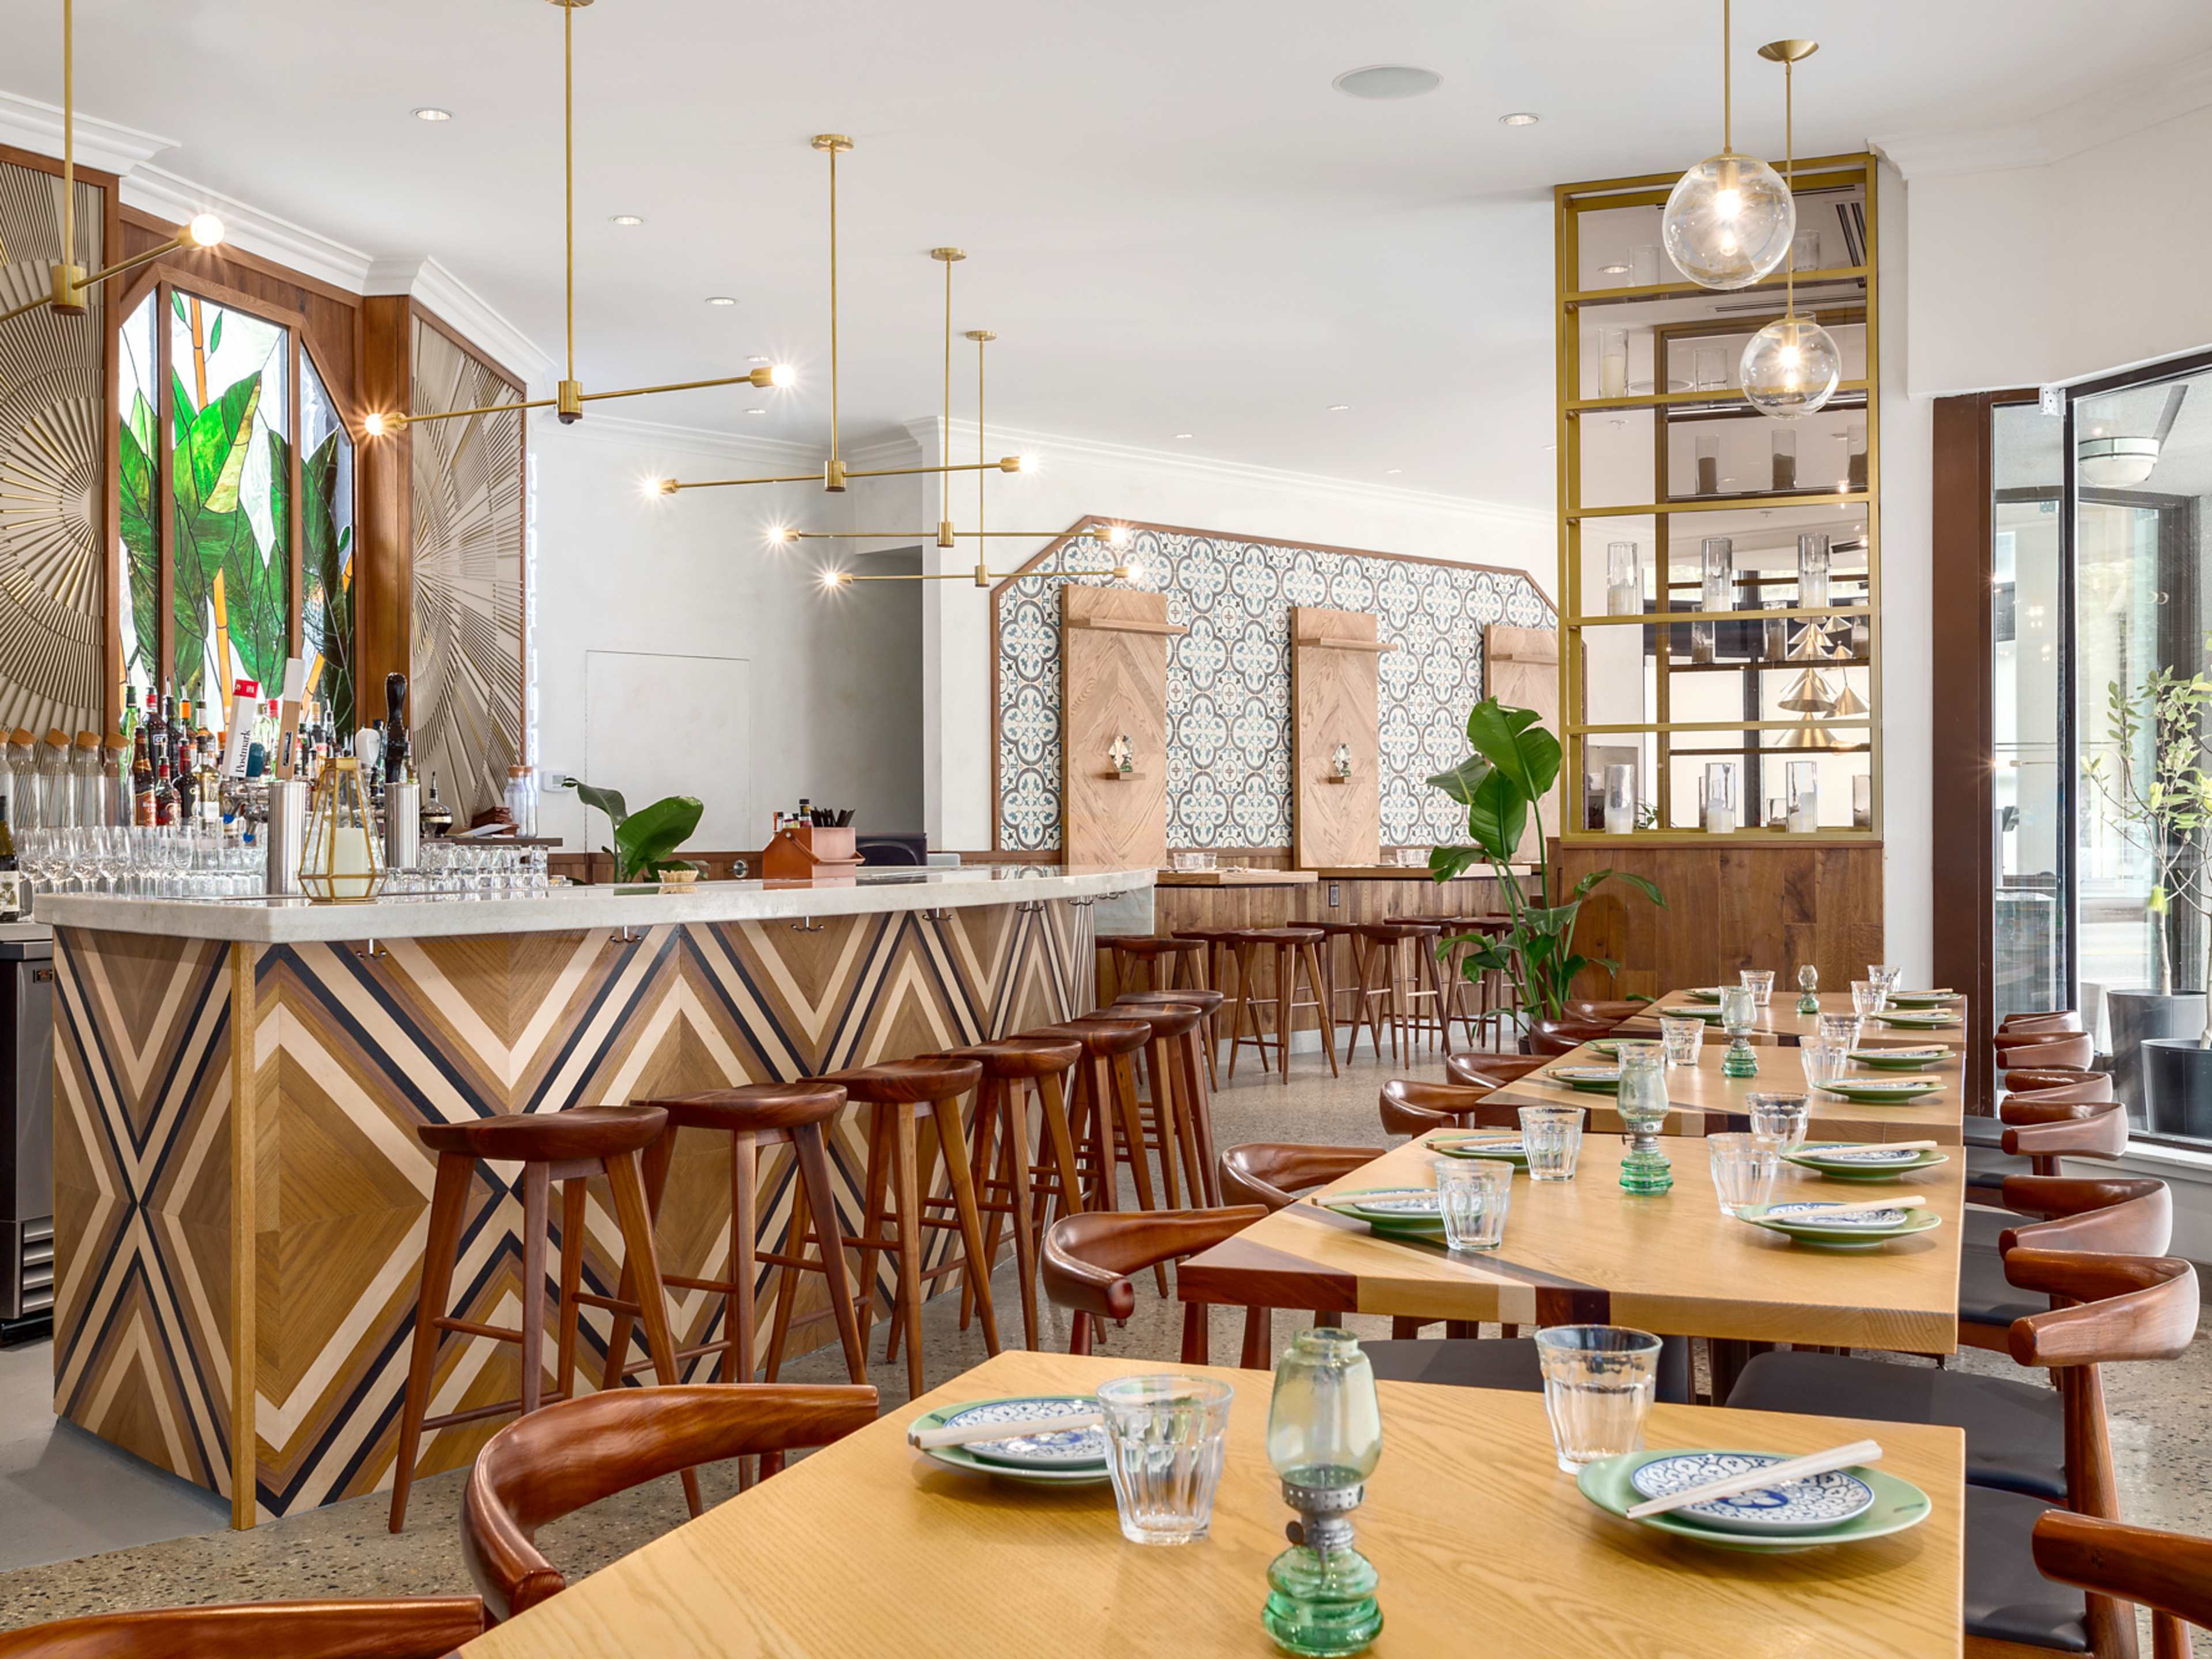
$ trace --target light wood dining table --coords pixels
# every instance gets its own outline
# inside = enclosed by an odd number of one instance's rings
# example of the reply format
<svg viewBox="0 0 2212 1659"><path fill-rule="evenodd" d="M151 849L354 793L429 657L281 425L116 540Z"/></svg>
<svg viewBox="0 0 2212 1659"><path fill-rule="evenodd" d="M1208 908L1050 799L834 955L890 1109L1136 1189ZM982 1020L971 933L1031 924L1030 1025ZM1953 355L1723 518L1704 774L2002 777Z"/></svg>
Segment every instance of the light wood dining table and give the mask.
<svg viewBox="0 0 2212 1659"><path fill-rule="evenodd" d="M1907 1073L1880 1072L1853 1066L1849 1075L1872 1078L1928 1076L1942 1086L1909 1101L1893 1103L1861 1102L1808 1088L1796 1050L1767 1047L1756 1050L1760 1073L1752 1079L1729 1079L1722 1071L1728 1040L1709 1036L1695 1066L1669 1067L1665 1073L1670 1107L1665 1133L1691 1135L1748 1128L1749 1095L1762 1092L1806 1094L1810 1107L1808 1139L1815 1141L1936 1140L1947 1147L1959 1146L1963 1139L1964 1097L1958 1056ZM1590 1127L1616 1134L1623 1131L1613 1094L1582 1091L1551 1077L1560 1067L1613 1066L1613 1059L1586 1045L1534 1072L1502 1085L1486 1098L1508 1105L1579 1105L1590 1108Z"/></svg>
<svg viewBox="0 0 2212 1659"><path fill-rule="evenodd" d="M1674 1336L1943 1353L1955 1352L1965 1164L1961 1155L1883 1185L1830 1180L1786 1164L1775 1198L1856 1199L1917 1194L1942 1221L1936 1228L1864 1250L1812 1248L1721 1213L1702 1139L1665 1138L1674 1183L1665 1195L1632 1195L1618 1185L1625 1141L1619 1136L1587 1133L1574 1181L1541 1183L1516 1176L1502 1246L1494 1252L1453 1255L1437 1244L1385 1237L1308 1199L1295 1202L1182 1264L1176 1283L1182 1299L1237 1305L1539 1326L1572 1322L1615 1322ZM1437 1155L1416 1140L1389 1152L1314 1196L1363 1189L1433 1186Z"/></svg>
<svg viewBox="0 0 2212 1659"><path fill-rule="evenodd" d="M1861 1047L1941 1047L1957 1054L1967 1041L1966 1003L1964 998L1947 1006L1960 1017L1956 1024L1922 1027L1891 1026L1870 1017L1863 1026ZM1759 1010L1749 1041L1755 1046L1794 1046L1818 1033L1817 1017L1797 1013L1798 992L1778 983L1767 1007ZM1622 1034L1654 1040L1659 1035L1657 1019L1662 1013L1716 1006L1694 997L1687 988L1669 991L1620 1027ZM1850 993L1847 989L1817 993L1822 1013L1847 1015L1853 1011ZM1714 1039L1725 1041L1716 1021L1712 1026Z"/></svg>
<svg viewBox="0 0 2212 1659"><path fill-rule="evenodd" d="M628 1555L461 1649L467 1659L870 1659L894 1654L930 1659L1266 1659L1276 1651L1259 1623L1268 1562L1285 1547L1285 1509L1264 1449L1270 1374L1206 1367L1235 1389L1210 1537L1188 1547L1141 1547L1121 1538L1108 1486L1040 1487L945 1468L905 1445L906 1424L936 1406L1026 1393L1087 1393L1111 1376L1200 1368L1009 1351ZM1962 1615L1963 1437L1954 1429L1658 1405L1646 1421L1647 1447L1808 1451L1870 1437L1885 1449L1881 1468L1916 1483L1932 1500L1929 1518L1908 1531L1857 1545L1757 1555L1681 1541L1597 1510L1556 1467L1540 1395L1385 1382L1379 1385L1385 1446L1355 1520L1358 1545L1378 1569L1384 1628L1370 1651L1379 1659L1452 1654L1759 1655L1763 1659L1930 1659L1959 1652Z"/></svg>

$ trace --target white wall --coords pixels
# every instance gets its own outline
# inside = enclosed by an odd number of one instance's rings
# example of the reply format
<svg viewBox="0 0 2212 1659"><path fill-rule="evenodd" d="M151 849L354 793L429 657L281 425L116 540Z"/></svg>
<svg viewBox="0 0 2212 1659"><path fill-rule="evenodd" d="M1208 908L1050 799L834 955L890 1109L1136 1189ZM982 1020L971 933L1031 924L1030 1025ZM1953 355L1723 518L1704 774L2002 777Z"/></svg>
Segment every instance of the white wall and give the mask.
<svg viewBox="0 0 2212 1659"><path fill-rule="evenodd" d="M868 583L825 595L814 582L817 543L778 550L766 545L760 526L773 516L823 528L844 520L845 507L801 485L648 497L647 479L799 471L786 453L592 415L573 428L532 417L527 439L535 495L538 765L554 775L582 769L586 653L596 650L741 658L750 661L753 726L745 784L756 824L731 847L757 847L767 839L769 811L808 795L818 803L854 806L862 827L913 830L921 823L921 583ZM542 827L574 847L605 844L606 823L593 813L587 830L574 795L550 795L542 809ZM736 757L699 754L693 792L707 798ZM640 732L640 743L683 743L689 722L684 708L665 710L666 733ZM623 774L594 758L593 782L622 788Z"/></svg>
<svg viewBox="0 0 2212 1659"><path fill-rule="evenodd" d="M1547 595L1555 588L1556 544L1553 514L1468 500L1228 464L1206 459L992 428L990 453L1036 453L1042 465L1035 476L988 475L988 526L1059 533L1086 515L1493 565L1527 571ZM990 616L988 594L960 582L930 582L925 601L927 827L933 847L973 851L992 845ZM991 540L990 569L1009 572L1048 544L1048 536ZM954 475L947 485L952 517L964 528L975 523L973 475ZM940 446L936 422L915 423L912 455L933 458ZM972 540L951 554L930 550L933 569L966 569L975 563ZM950 447L957 460L975 455L975 428L956 421ZM939 517L939 492L934 480L924 486L924 520Z"/></svg>

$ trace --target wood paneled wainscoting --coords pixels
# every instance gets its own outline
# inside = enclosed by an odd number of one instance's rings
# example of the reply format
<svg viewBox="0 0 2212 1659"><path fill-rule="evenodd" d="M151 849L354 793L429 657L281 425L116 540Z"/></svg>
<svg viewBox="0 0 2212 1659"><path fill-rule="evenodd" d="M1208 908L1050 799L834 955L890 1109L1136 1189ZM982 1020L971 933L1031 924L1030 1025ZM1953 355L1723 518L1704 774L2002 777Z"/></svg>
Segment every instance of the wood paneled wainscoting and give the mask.
<svg viewBox="0 0 2212 1659"><path fill-rule="evenodd" d="M1842 989L1884 957L1882 848L1878 844L1793 846L1784 841L1754 844L1717 838L1711 843L1643 848L1625 842L1553 848L1564 891L1591 871L1609 868L1644 876L1658 886L1667 901L1662 909L1623 883L1601 885L1585 901L1575 942L1579 951L1621 962L1618 978L1601 969L1588 971L1577 981L1579 993L1590 996L1651 995L1685 987L1733 983L1739 969L1774 969L1779 994L1794 988L1796 970L1808 961L1817 969L1822 989Z"/></svg>

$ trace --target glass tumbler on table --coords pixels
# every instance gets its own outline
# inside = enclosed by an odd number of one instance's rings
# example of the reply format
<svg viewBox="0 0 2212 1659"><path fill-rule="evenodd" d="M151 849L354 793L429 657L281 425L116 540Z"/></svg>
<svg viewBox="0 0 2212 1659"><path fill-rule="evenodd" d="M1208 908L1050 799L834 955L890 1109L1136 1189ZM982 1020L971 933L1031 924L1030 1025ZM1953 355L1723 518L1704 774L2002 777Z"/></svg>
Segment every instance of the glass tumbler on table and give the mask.
<svg viewBox="0 0 2212 1659"><path fill-rule="evenodd" d="M1546 1182L1572 1181L1577 1170L1585 1116L1584 1108L1577 1106L1520 1106L1518 1115L1528 1172L1532 1181Z"/></svg>
<svg viewBox="0 0 2212 1659"><path fill-rule="evenodd" d="M1757 1133L1721 1133L1705 1137L1711 1179L1722 1215L1733 1218L1741 1206L1762 1205L1771 1202L1778 1171L1780 1146L1772 1137Z"/></svg>
<svg viewBox="0 0 2212 1659"><path fill-rule="evenodd" d="M1664 1061L1668 1067L1696 1066L1708 1023L1699 1015L1662 1015L1660 1021Z"/></svg>
<svg viewBox="0 0 2212 1659"><path fill-rule="evenodd" d="M1798 1054L1808 1088L1818 1088L1842 1075L1846 1067L1846 1051L1826 1040L1814 1039L1802 1044Z"/></svg>
<svg viewBox="0 0 2212 1659"><path fill-rule="evenodd" d="M1866 971L1868 980L1881 988L1886 998L1899 988L1902 970L1899 967L1884 964L1869 964Z"/></svg>
<svg viewBox="0 0 2212 1659"><path fill-rule="evenodd" d="M1863 1027L1863 1018L1856 1013L1849 1015L1823 1013L1817 1018L1816 1033L1820 1042L1845 1054L1859 1046Z"/></svg>
<svg viewBox="0 0 2212 1659"><path fill-rule="evenodd" d="M1654 1398L1661 1339L1652 1334L1619 1326L1559 1326L1539 1331L1535 1337L1544 1386L1545 1403L1559 1469L1573 1474L1588 1464L1640 1449L1644 1424Z"/></svg>
<svg viewBox="0 0 2212 1659"><path fill-rule="evenodd" d="M1886 992L1881 985L1873 981L1850 981L1850 991L1854 1012L1862 1020L1882 1011L1886 1001Z"/></svg>
<svg viewBox="0 0 2212 1659"><path fill-rule="evenodd" d="M1740 969L1740 980L1741 986L1751 993L1754 1007L1763 1009L1770 1006L1776 976L1773 969L1760 970Z"/></svg>
<svg viewBox="0 0 2212 1659"><path fill-rule="evenodd" d="M1783 1153L1795 1152L1805 1141L1809 1126L1809 1103L1806 1094L1754 1092L1747 1096L1748 1116L1753 1135L1773 1138Z"/></svg>
<svg viewBox="0 0 2212 1659"><path fill-rule="evenodd" d="M1455 1253L1495 1249L1501 1244L1510 1202L1515 1165L1506 1161L1486 1159L1454 1159L1440 1164L1436 1170L1438 1205L1449 1250Z"/></svg>
<svg viewBox="0 0 2212 1659"><path fill-rule="evenodd" d="M1201 1540L1206 1536L1222 1469L1231 1388L1213 1379L1169 1375L1115 1378L1097 1389L1108 1449L1108 1462L1121 1532L1131 1542L1176 1546Z"/></svg>

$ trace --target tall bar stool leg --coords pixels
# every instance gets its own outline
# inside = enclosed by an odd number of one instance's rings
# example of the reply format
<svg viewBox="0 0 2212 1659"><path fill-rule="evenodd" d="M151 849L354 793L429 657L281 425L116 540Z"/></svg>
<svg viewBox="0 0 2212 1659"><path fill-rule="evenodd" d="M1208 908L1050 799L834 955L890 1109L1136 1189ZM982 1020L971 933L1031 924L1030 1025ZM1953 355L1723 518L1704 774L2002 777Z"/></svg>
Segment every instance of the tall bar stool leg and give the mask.
<svg viewBox="0 0 2212 1659"><path fill-rule="evenodd" d="M891 1134L894 1154L892 1181L897 1218L898 1316L903 1319L910 1397L918 1398L926 1389L920 1327L921 1301L921 1257L924 1231L920 1186L916 1115L913 1103L900 1102L878 1109L892 1114Z"/></svg>
<svg viewBox="0 0 2212 1659"><path fill-rule="evenodd" d="M969 1130L968 1156L969 1169L987 1182L1006 1180L997 1130L1009 1087L1006 1080L987 1073L978 1085L975 1108ZM994 1206L984 1217L983 1261L985 1276L995 1271L1003 1212ZM960 1285L959 1328L964 1331L969 1327L975 1302L975 1286L973 1275L963 1275Z"/></svg>
<svg viewBox="0 0 2212 1659"><path fill-rule="evenodd" d="M1012 1187L1012 1226L1025 1347L1034 1352L1038 1346L1036 1289L1036 1239L1027 1223L1032 1213L1027 1101L1007 1084L1003 1155L1007 1164L1006 1177ZM994 1249L999 1214L993 1212L994 1240L987 1243L987 1261Z"/></svg>
<svg viewBox="0 0 2212 1659"><path fill-rule="evenodd" d="M1276 1034L1279 1083L1288 1085L1288 1062L1294 1018L1292 1008L1295 986L1295 949L1278 944L1273 949L1275 988Z"/></svg>
<svg viewBox="0 0 2212 1659"><path fill-rule="evenodd" d="M1228 1073L1229 1079L1233 1081L1240 1051L1244 1042L1243 1029L1249 1009L1253 1034L1252 1041L1257 1048L1264 1075L1267 1066L1266 1046L1261 1030L1258 1008L1251 994L1253 985L1253 961L1257 946L1240 943L1234 947L1237 987L1231 1023L1231 1042Z"/></svg>
<svg viewBox="0 0 2212 1659"><path fill-rule="evenodd" d="M1148 1041L1143 1051L1145 1073L1160 1142L1161 1185L1168 1208L1182 1208L1176 1167L1176 1115L1170 1066L1164 1051L1167 1045L1165 1039ZM1141 1139L1134 1155L1142 1156Z"/></svg>
<svg viewBox="0 0 2212 1659"><path fill-rule="evenodd" d="M770 1338L763 1370L763 1380L770 1383L778 1381L793 1315L799 1269L787 1261L778 1271ZM785 1246L781 1253L788 1258L799 1256L808 1238L811 1209L807 1185L795 1182ZM821 1225L822 1246L826 1258L837 1233L833 1212L831 1218ZM848 1293L847 1314L858 1334L858 1322ZM843 1251L841 1241L836 1245L837 1259L842 1267ZM841 1336L847 1322L840 1321ZM830 1294L837 1293L835 1282Z"/></svg>
<svg viewBox="0 0 2212 1659"><path fill-rule="evenodd" d="M622 1387L636 1316L624 1305L611 1310L609 1337L600 1383L601 1391ZM656 1222L664 1192L677 1132L672 1126L647 1146L642 1155L642 1177L648 1213ZM625 1304L635 1302L637 1296L632 1265L626 1258L621 1267L616 1300Z"/></svg>
<svg viewBox="0 0 2212 1659"><path fill-rule="evenodd" d="M930 1103L939 1133L940 1155L946 1164L965 1260L963 1283L973 1285L988 1355L997 1355L1001 1350L989 1279L991 1259L985 1250L975 1190L963 1136L958 1096ZM910 1322L910 1332L918 1339L919 1324Z"/></svg>
<svg viewBox="0 0 2212 1659"><path fill-rule="evenodd" d="M397 1447L389 1529L395 1534L402 1530L434 1371L439 1332L435 1321L444 1315L449 1296L467 1194L474 1167L472 1158L455 1153L441 1153L437 1164L418 1299L408 1381Z"/></svg>
<svg viewBox="0 0 2212 1659"><path fill-rule="evenodd" d="M556 1340L556 1398L575 1397L578 1390L575 1371L580 1338L580 1306L577 1299L581 1285L586 1238L586 1181L580 1176L562 1182L561 1278L557 1307L559 1327Z"/></svg>
<svg viewBox="0 0 2212 1659"><path fill-rule="evenodd" d="M1438 940L1428 938L1417 943L1425 957L1426 971L1438 1019L1439 1034L1443 1053L1449 1057L1453 1052L1450 1026L1451 1005L1446 999L1442 963L1437 953Z"/></svg>
<svg viewBox="0 0 2212 1659"><path fill-rule="evenodd" d="M724 1297L725 1336L732 1341L720 1357L720 1380L724 1382L752 1382L756 1366L757 1242L757 1144L750 1134L732 1134L731 1138L731 1190L732 1221L730 1289Z"/></svg>
<svg viewBox="0 0 2212 1659"><path fill-rule="evenodd" d="M532 1163L524 1167L522 1182L523 1240L520 1399L524 1416L538 1409L543 1401L543 1351L546 1247L549 1227L549 1165Z"/></svg>
<svg viewBox="0 0 2212 1659"><path fill-rule="evenodd" d="M894 1135L884 1111L871 1111L871 1146L866 1166L866 1193L860 1244L859 1279L856 1287L860 1337L864 1346L872 1333L876 1297L877 1265L884 1234L888 1184L890 1179Z"/></svg>
<svg viewBox="0 0 2212 1659"><path fill-rule="evenodd" d="M631 1154L623 1154L604 1160L613 1203L624 1245L626 1264L634 1269L638 1294L639 1313L656 1378L665 1386L680 1381L674 1357L674 1344L648 1212L636 1158ZM683 1485L690 1515L696 1517L702 1510L695 1470L684 1470Z"/></svg>
<svg viewBox="0 0 2212 1659"><path fill-rule="evenodd" d="M1048 1073L1037 1079L1041 1122L1044 1140L1052 1156L1060 1188L1059 1211L1061 1215L1080 1212L1083 1206L1073 1136L1066 1111L1065 1086L1060 1075ZM1043 1223L1042 1195L1033 1195L1032 1203L1036 1223L1032 1231L1041 1237Z"/></svg>
<svg viewBox="0 0 2212 1659"><path fill-rule="evenodd" d="M1324 978L1322 964L1325 939L1319 944L1309 943L1294 947L1294 953L1304 963L1309 989L1313 993L1316 1005L1322 1050L1328 1060L1333 1078L1340 1076L1334 1045L1334 1018L1330 993L1323 988Z"/></svg>

